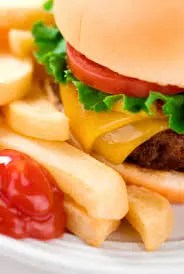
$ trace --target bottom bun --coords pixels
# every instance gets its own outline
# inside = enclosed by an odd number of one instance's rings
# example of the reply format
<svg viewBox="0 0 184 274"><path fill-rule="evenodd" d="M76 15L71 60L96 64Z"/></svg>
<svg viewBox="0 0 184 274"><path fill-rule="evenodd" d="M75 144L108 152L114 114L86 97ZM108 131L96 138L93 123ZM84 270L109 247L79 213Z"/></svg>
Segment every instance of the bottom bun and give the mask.
<svg viewBox="0 0 184 274"><path fill-rule="evenodd" d="M162 195L167 198L170 202L175 203L184 203L184 173L180 172L172 171L163 171L143 168L137 165L129 163L125 163L118 165L114 165L110 163L106 160L100 156L94 154L94 157L101 161L105 163L120 173L123 177L126 183L134 185L141 186L154 191Z"/></svg>

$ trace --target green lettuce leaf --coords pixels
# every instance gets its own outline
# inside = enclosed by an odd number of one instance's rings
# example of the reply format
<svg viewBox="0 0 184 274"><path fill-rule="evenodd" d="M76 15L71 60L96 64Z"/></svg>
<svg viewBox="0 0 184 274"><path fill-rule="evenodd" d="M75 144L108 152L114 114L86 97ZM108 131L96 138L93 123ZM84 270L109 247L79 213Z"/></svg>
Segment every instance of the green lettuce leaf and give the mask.
<svg viewBox="0 0 184 274"><path fill-rule="evenodd" d="M80 103L83 104L85 110L91 110L96 112L107 111L111 111L114 104L118 101L123 98L123 95L107 95L107 93L104 93L100 91L94 89L86 85L82 82L76 79L73 75L70 70L66 70L65 73L65 78L67 83L72 82L75 86L78 92L78 95Z"/></svg>
<svg viewBox="0 0 184 274"><path fill-rule="evenodd" d="M147 109L145 105L146 99L147 98L138 98L132 97L125 95L123 97L124 110L126 110L133 113L137 113L143 110L146 111L147 111Z"/></svg>
<svg viewBox="0 0 184 274"><path fill-rule="evenodd" d="M156 92L150 92L150 94L145 103L147 109L150 114L153 114L150 112L151 108L151 107L156 101L161 100L163 104L162 107L163 114L167 117L168 117L169 123L169 127L174 131L179 134L184 134L184 94L180 94L171 96L164 95L160 93Z"/></svg>
<svg viewBox="0 0 184 274"><path fill-rule="evenodd" d="M122 100L123 102L123 109L133 113L137 113L141 111L147 112L147 114L151 116L155 115L155 112L152 111L154 104L158 101L162 101L162 112L168 119L169 128L179 134L184 134L184 94L182 94L171 96L167 96L162 94L158 92L150 92L150 95L146 98L137 98L124 95L109 95L94 89L77 80L73 77L74 78L70 78L73 83L76 87L78 91L79 99L80 103L84 105L84 109L99 112L103 111L107 112L112 110L113 106L117 101Z"/></svg>
<svg viewBox="0 0 184 274"><path fill-rule="evenodd" d="M108 111L111 111L115 103L119 101L123 98L123 95L119 94L121 95L108 95L108 97L106 93L106 96L104 100L103 101L107 107Z"/></svg>
<svg viewBox="0 0 184 274"><path fill-rule="evenodd" d="M137 98L124 95L112 95L99 91L88 86L74 77L70 70L67 69L66 60L66 43L56 26L52 27L45 26L42 22L39 22L34 25L32 32L37 49L35 55L39 63L44 65L48 73L53 76L56 82L61 83L68 83L72 82L75 86L78 92L79 102L84 105L84 109L91 111L100 112L104 111L106 112L111 111L116 102L122 100L123 109L133 113L137 113L141 111L144 111L151 116L155 115L154 109L157 102L161 101L162 110L163 114L168 118L169 127L178 134L184 134L184 94L182 94L171 96L164 95L158 92L150 92L150 95L146 98Z"/></svg>
<svg viewBox="0 0 184 274"><path fill-rule="evenodd" d="M86 85L80 81L73 81L73 82L76 87L78 91L79 101L83 104L85 109L87 110L91 110L97 112L106 111L107 109L107 107L103 101L105 99L106 95L103 93L93 89Z"/></svg>
<svg viewBox="0 0 184 274"><path fill-rule="evenodd" d="M37 22L33 27L32 32L37 50L35 54L35 56L37 60L40 64L44 65L49 75L52 75L56 81L60 82L64 82L65 80L64 76L64 72L66 69L66 43L57 27L54 26L52 27L45 26L42 22Z"/></svg>
<svg viewBox="0 0 184 274"><path fill-rule="evenodd" d="M48 11L48 12L52 11L53 7L53 0L49 0L45 2L43 6L44 10Z"/></svg>

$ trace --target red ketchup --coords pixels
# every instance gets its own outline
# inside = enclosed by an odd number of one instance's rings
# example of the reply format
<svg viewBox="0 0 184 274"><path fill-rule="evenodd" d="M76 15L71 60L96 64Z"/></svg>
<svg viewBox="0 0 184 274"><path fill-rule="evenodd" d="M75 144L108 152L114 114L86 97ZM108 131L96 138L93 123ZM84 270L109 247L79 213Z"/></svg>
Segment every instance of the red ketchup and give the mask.
<svg viewBox="0 0 184 274"><path fill-rule="evenodd" d="M35 161L24 154L13 150L2 150L0 153L0 233L17 239L28 238L26 237L35 238L41 240L48 240L62 236L64 232L65 222L64 205L63 207L64 197L62 192L57 188L55 180L48 172L48 171Z"/></svg>

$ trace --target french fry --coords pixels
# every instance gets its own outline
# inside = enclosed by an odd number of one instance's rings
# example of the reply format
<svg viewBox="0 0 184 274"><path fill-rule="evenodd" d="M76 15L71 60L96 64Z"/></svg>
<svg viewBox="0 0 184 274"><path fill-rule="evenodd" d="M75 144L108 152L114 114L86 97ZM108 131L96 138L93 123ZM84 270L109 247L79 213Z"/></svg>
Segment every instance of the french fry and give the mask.
<svg viewBox="0 0 184 274"><path fill-rule="evenodd" d="M45 0L29 0L25 1L19 0L7 0L3 1L0 1L0 27L9 28L9 29L13 28L22 29L31 29L33 24L38 21L42 21L48 24L53 23L54 21L53 16L51 13L44 11L43 6Z"/></svg>
<svg viewBox="0 0 184 274"><path fill-rule="evenodd" d="M88 244L97 247L99 247L111 233L117 229L120 223L120 221L111 220L97 219L90 217L87 213L83 208L79 206L70 199L66 197L65 198L64 205L66 216L67 223L66 224L67 229L71 232L76 235Z"/></svg>
<svg viewBox="0 0 184 274"><path fill-rule="evenodd" d="M13 29L9 31L9 33L8 38L11 51L12 51L12 53L19 57L26 57L32 54L34 49L34 40L30 31Z"/></svg>
<svg viewBox="0 0 184 274"><path fill-rule="evenodd" d="M37 85L33 85L30 94L25 98L21 100L15 101L4 107L3 111L6 123L14 130L20 134L30 137L51 141L64 141L68 140L70 135L69 128L69 123L68 119L63 112L61 112L54 107L54 106L42 92Z"/></svg>
<svg viewBox="0 0 184 274"><path fill-rule="evenodd" d="M146 250L151 251L158 249L163 242L168 239L172 230L173 224L173 214L171 206L167 200L159 194L148 190L141 187L133 186L128 186L129 211L126 217L128 221L138 232L140 234L145 246Z"/></svg>
<svg viewBox="0 0 184 274"><path fill-rule="evenodd" d="M5 105L15 100L21 99L23 97L29 92L31 86L33 70L33 65L31 59L26 59L22 60L14 57L14 56L6 54L1 54L0 57L0 73L1 77L0 86L0 106Z"/></svg>
<svg viewBox="0 0 184 274"><path fill-rule="evenodd" d="M45 166L55 178L58 185L63 191L65 193L72 197L75 202L85 208L90 216L97 218L119 220L125 216L128 210L128 203L126 186L121 176L117 172L96 160L92 157L66 143L58 142L49 142L26 138L17 134L12 131L2 123L0 129L0 147L14 149L25 153Z"/></svg>
<svg viewBox="0 0 184 274"><path fill-rule="evenodd" d="M12 29L8 32L7 37L7 42L9 49L10 47L9 52L10 50L12 54L20 58L26 58L33 57L33 52L34 54L35 48L34 39L31 33L31 31L27 30ZM35 58L32 58L34 62L34 74L38 80L45 81L46 77L48 76L43 66L37 63Z"/></svg>

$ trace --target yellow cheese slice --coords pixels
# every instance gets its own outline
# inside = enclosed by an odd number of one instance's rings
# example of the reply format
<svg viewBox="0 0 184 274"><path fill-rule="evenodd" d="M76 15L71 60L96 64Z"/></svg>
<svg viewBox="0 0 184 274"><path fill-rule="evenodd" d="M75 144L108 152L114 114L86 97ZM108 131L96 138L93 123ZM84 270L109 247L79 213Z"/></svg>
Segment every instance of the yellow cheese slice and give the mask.
<svg viewBox="0 0 184 274"><path fill-rule="evenodd" d="M83 106L79 103L77 93L73 85L61 85L61 93L62 101L64 106L65 114L69 117L70 121L70 125L72 132L77 140L78 140L86 152L90 152L96 139L101 136L108 132L112 131L121 127L146 118L148 116L144 113L136 114L129 114L114 112L103 112L97 113L92 111L88 111L84 110Z"/></svg>
<svg viewBox="0 0 184 274"><path fill-rule="evenodd" d="M73 134L82 146L85 151L90 152L94 151L98 154L105 157L109 161L114 164L119 164L123 162L133 150L156 134L168 128L167 120L158 115L153 118L142 112L138 114L134 114L127 112L118 112L116 108L113 112L104 112L98 113L91 111L86 111L78 100L77 92L73 85L61 85L61 94L65 112L70 120L70 126Z"/></svg>
<svg viewBox="0 0 184 274"><path fill-rule="evenodd" d="M118 164L122 163L133 150L159 132L164 130L168 128L167 120L157 119L148 119L144 120L131 124L127 125L118 129L108 133L101 137L96 140L94 144L94 151L100 155L104 157L109 161L114 164Z"/></svg>

